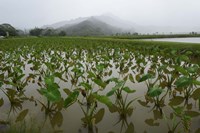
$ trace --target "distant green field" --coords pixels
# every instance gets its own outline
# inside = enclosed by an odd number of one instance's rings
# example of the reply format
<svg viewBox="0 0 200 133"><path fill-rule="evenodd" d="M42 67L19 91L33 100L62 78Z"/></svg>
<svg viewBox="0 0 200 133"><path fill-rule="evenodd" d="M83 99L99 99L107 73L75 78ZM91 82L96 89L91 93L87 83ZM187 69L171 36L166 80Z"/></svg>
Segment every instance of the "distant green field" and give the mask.
<svg viewBox="0 0 200 133"><path fill-rule="evenodd" d="M196 49L200 49L200 45L196 44L189 43L169 42L162 42L141 40L139 40L143 38L142 35L140 39L136 38L125 38L121 39L120 37L118 38L98 37L29 37L19 38L1 39L0 42L1 47L0 49L5 48L12 48L9 46L16 47L17 47L25 45L42 45L46 46L51 45L56 46L61 45L65 46L64 45L72 47L82 47L86 48L87 47L100 45L104 46L113 47L136 47L134 46L140 47L144 47L142 46L149 47L153 47L155 46L173 48L180 49L184 49L186 48L196 50Z"/></svg>
<svg viewBox="0 0 200 133"><path fill-rule="evenodd" d="M200 34L170 34L166 35L125 35L119 36L121 35L117 36L113 36L112 38L127 39L147 39L162 38L180 38L195 37L200 37Z"/></svg>

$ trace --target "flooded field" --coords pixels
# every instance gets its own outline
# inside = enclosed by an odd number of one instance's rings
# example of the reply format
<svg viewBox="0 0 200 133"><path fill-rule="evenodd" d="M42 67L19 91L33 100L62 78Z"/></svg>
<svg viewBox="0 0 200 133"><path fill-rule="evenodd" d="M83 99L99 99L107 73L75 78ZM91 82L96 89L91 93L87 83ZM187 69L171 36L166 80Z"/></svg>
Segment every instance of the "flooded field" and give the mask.
<svg viewBox="0 0 200 133"><path fill-rule="evenodd" d="M187 133L191 132L200 133L200 71L199 60L200 54L198 50L190 49L184 49L162 48L155 45L146 47L137 45L131 45L125 42L121 43L106 41L101 42L97 40L92 42L88 40L79 43L65 39L50 41L40 39L36 40L15 39L17 40L0 41L0 61L1 59L0 69L0 131L5 133L9 132L26 133L24 132L41 133L106 133L134 133L132 132L144 133L167 132L172 133L183 132Z"/></svg>
<svg viewBox="0 0 200 133"><path fill-rule="evenodd" d="M173 42L177 42L190 43L196 43L200 44L200 38L198 37L189 37L185 38L168 38L156 39L152 39L150 40L156 41L160 41Z"/></svg>

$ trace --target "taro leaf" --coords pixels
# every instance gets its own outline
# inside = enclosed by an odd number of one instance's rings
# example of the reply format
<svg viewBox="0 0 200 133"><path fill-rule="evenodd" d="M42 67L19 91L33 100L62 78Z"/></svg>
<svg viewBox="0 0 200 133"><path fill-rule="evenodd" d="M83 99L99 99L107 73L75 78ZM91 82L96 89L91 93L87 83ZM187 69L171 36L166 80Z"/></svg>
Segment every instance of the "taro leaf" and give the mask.
<svg viewBox="0 0 200 133"><path fill-rule="evenodd" d="M88 71L88 78L95 78L96 77L94 73L90 71Z"/></svg>
<svg viewBox="0 0 200 133"><path fill-rule="evenodd" d="M148 96L153 97L159 96L163 91L163 89L158 86L153 86L153 87L149 89L148 94Z"/></svg>
<svg viewBox="0 0 200 133"><path fill-rule="evenodd" d="M99 79L94 79L94 82L98 85L103 88L105 88L107 84L101 80Z"/></svg>
<svg viewBox="0 0 200 133"><path fill-rule="evenodd" d="M183 77L178 78L175 83L176 86L179 87L184 87L189 85L192 84L193 80L192 82L192 78L183 76Z"/></svg>
<svg viewBox="0 0 200 133"><path fill-rule="evenodd" d="M189 62L190 61L189 57L185 55L182 55L178 58L182 61L186 61Z"/></svg>
<svg viewBox="0 0 200 133"><path fill-rule="evenodd" d="M195 100L198 100L200 97L200 88L196 89L193 93L191 97Z"/></svg>
<svg viewBox="0 0 200 133"><path fill-rule="evenodd" d="M103 95L93 94L96 99L100 102L108 106L108 107L112 106L112 103L108 97Z"/></svg>
<svg viewBox="0 0 200 133"><path fill-rule="evenodd" d="M17 117L15 122L18 122L24 120L24 119L28 113L29 110L28 109L24 109L26 110L21 111L19 115Z"/></svg>
<svg viewBox="0 0 200 133"><path fill-rule="evenodd" d="M162 117L162 113L161 112L157 110L153 110L154 118L155 120L160 119L164 118Z"/></svg>
<svg viewBox="0 0 200 133"><path fill-rule="evenodd" d="M112 96L115 92L117 90L124 86L125 82L126 81L121 81L117 83L115 87L113 87L111 91L108 92L106 96Z"/></svg>
<svg viewBox="0 0 200 133"><path fill-rule="evenodd" d="M59 101L61 99L61 95L59 90L56 88L47 89L41 88L39 91L41 94L45 96L48 100L48 101L55 102Z"/></svg>
<svg viewBox="0 0 200 133"><path fill-rule="evenodd" d="M136 77L135 77L138 82L139 82L140 78L140 74L137 74Z"/></svg>
<svg viewBox="0 0 200 133"><path fill-rule="evenodd" d="M200 113L195 111L185 111L185 115L192 117L196 117L200 115Z"/></svg>
<svg viewBox="0 0 200 133"><path fill-rule="evenodd" d="M67 88L63 89L63 91L68 95L69 95L73 92L71 91Z"/></svg>
<svg viewBox="0 0 200 133"><path fill-rule="evenodd" d="M0 100L0 108L4 103L4 101L2 97Z"/></svg>
<svg viewBox="0 0 200 133"><path fill-rule="evenodd" d="M66 108L73 104L77 99L79 95L79 91L75 91L73 92L69 95L68 96L65 100L64 103L64 107Z"/></svg>
<svg viewBox="0 0 200 133"><path fill-rule="evenodd" d="M188 73L183 67L179 66L175 67L175 69L179 72L184 75L188 75Z"/></svg>
<svg viewBox="0 0 200 133"><path fill-rule="evenodd" d="M178 96L175 97L171 99L170 100L169 105L171 106L175 106L179 105L184 101L184 97Z"/></svg>
<svg viewBox="0 0 200 133"><path fill-rule="evenodd" d="M177 108L172 107L176 114L180 115L183 111L184 109L184 107L175 107Z"/></svg>
<svg viewBox="0 0 200 133"><path fill-rule="evenodd" d="M187 68L187 71L190 73L196 73L198 69L198 67L197 66L194 66Z"/></svg>
<svg viewBox="0 0 200 133"><path fill-rule="evenodd" d="M52 76L46 76L44 79L45 83L47 86L51 86L54 82L54 77Z"/></svg>
<svg viewBox="0 0 200 133"><path fill-rule="evenodd" d="M150 126L159 126L159 123L154 122L154 120L152 119L146 119L145 122L147 124Z"/></svg>
<svg viewBox="0 0 200 133"><path fill-rule="evenodd" d="M136 90L132 90L128 87L124 87L121 89L128 93L132 93L136 92Z"/></svg>
<svg viewBox="0 0 200 133"><path fill-rule="evenodd" d="M96 65L96 67L98 71L102 72L105 66L103 65L105 64L98 64L100 65Z"/></svg>
<svg viewBox="0 0 200 133"><path fill-rule="evenodd" d="M79 86L83 86L86 90L91 90L92 88L92 86L90 84L83 82L79 84L81 85Z"/></svg>
<svg viewBox="0 0 200 133"><path fill-rule="evenodd" d="M22 74L16 78L17 81L21 80L25 75L26 74Z"/></svg>
<svg viewBox="0 0 200 133"><path fill-rule="evenodd" d="M128 125L126 132L125 130L125 133L134 133L134 126L132 122Z"/></svg>
<svg viewBox="0 0 200 133"><path fill-rule="evenodd" d="M129 80L133 83L135 83L134 79L132 74L129 75Z"/></svg>
<svg viewBox="0 0 200 133"><path fill-rule="evenodd" d="M103 117L105 113L105 109L103 108L102 108L92 117L95 118L95 124L99 123L103 118Z"/></svg>
<svg viewBox="0 0 200 133"><path fill-rule="evenodd" d="M143 75L139 80L139 82L142 82L148 80L146 79L151 79L155 77L153 75L148 73L148 74Z"/></svg>
<svg viewBox="0 0 200 133"><path fill-rule="evenodd" d="M193 84L196 85L200 85L200 81L196 80L193 80Z"/></svg>
<svg viewBox="0 0 200 133"><path fill-rule="evenodd" d="M51 123L54 128L56 125L59 127L62 125L63 121L63 116L61 112L56 112L53 116L52 120L51 118Z"/></svg>

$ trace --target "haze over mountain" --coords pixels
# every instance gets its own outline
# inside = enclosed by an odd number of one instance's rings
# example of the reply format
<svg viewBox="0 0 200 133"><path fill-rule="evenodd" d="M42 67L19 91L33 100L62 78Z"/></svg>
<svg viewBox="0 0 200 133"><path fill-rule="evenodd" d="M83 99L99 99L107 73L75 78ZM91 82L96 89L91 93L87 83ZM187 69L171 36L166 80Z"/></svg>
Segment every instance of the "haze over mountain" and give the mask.
<svg viewBox="0 0 200 133"><path fill-rule="evenodd" d="M128 24L128 22L122 20L112 15L104 15L106 14L99 16L94 16L82 18L79 18L67 21L58 22L50 25L46 25L41 28L53 28L58 30L59 31L65 31L67 35L82 35L80 36L89 35L112 35L118 33L129 32L133 33L135 32L133 26L134 28L133 24Z"/></svg>
<svg viewBox="0 0 200 133"><path fill-rule="evenodd" d="M133 22L124 20L112 14L109 13L97 16L86 17L82 17L70 20L63 21L48 25L43 26L42 28L51 28L58 29L58 31L64 31L69 35L110 35L118 33L136 33L147 34L147 33L151 34L156 33L161 34L166 33L164 34L179 33L187 33L193 31L200 31L200 27L196 27L178 26L147 26L139 25Z"/></svg>
<svg viewBox="0 0 200 133"><path fill-rule="evenodd" d="M107 12L111 13L120 18L129 22L125 24L120 24L120 27L121 28L130 30L130 28L137 32L149 33L158 32L178 32L199 31L200 23L200 18L199 16L200 12L199 8L200 2L199 0L94 0L54 0L1 0L0 9L0 24L7 23L12 25L16 28L23 29L30 29L36 27L41 27L47 24L52 24L61 20L69 20L76 21L76 18L83 19L92 16L97 16ZM103 21L107 23L114 27L118 27L119 25L115 24L110 24L113 20L108 18L104 15ZM57 23L58 27L62 26L64 22L60 23ZM137 24L135 25L132 28L132 24Z"/></svg>

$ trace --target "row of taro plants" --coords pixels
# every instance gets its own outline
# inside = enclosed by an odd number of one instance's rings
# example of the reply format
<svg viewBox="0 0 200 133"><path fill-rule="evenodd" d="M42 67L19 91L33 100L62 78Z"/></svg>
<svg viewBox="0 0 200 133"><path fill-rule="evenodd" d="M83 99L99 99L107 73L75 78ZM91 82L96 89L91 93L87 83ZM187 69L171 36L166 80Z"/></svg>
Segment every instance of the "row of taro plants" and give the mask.
<svg viewBox="0 0 200 133"><path fill-rule="evenodd" d="M61 131L62 122L66 119L63 115L69 111L66 110L76 104L80 107L83 115L80 119L88 132L98 132L97 124L102 121L105 113L118 113L119 119L115 124L121 123L120 132L134 132L134 123L129 119L132 115L134 111L134 103L137 102L143 107L148 109L153 112L153 118L148 118L143 122L150 126L160 126L159 120L164 120L169 132L198 132L200 129L192 129L193 118L197 118L200 114L199 110L200 106L200 89L198 88L200 84L199 78L200 72L200 65L194 61L199 57L194 51L185 49L179 50L168 48L162 49L158 47L128 46L113 46L108 44L100 45L84 45L84 47L77 45L73 46L57 45L44 45L40 44L24 45L14 48L10 47L5 49L1 48L0 57L1 62L0 67L0 83L1 91L0 108L10 108L5 112L6 117L0 119L0 123L2 130L7 131L12 130L12 125L23 123L31 112L32 107L23 106L28 103L42 111L45 118L42 126L28 132L42 132L46 130L42 128L48 119L54 131ZM133 95L141 88L133 88L134 84L140 84L144 84L145 94L140 96ZM25 127L18 132L27 132L29 129ZM166 108L171 111L166 113ZM15 121L11 122L14 116ZM105 112L107 108L110 112ZM13 130L20 130L16 128Z"/></svg>

